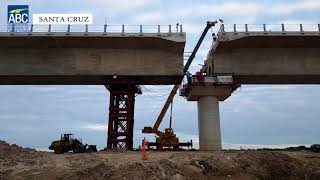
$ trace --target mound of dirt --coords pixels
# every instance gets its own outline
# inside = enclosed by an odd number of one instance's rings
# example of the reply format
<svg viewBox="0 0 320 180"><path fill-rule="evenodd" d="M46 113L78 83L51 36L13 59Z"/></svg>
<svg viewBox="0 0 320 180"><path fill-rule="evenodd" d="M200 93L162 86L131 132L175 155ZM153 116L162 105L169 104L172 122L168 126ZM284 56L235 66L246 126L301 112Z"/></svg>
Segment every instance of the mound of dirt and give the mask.
<svg viewBox="0 0 320 180"><path fill-rule="evenodd" d="M23 148L15 144L13 144L11 145L4 141L1 141L0 139L0 158L5 158L7 156L13 156L27 154L35 154L37 151L35 149L27 148Z"/></svg>
<svg viewBox="0 0 320 180"><path fill-rule="evenodd" d="M171 179L175 180L190 179L320 179L320 154L305 152L289 152L285 153L281 152L255 151L226 151L218 153L210 152L189 151L181 152L148 152L148 160L141 160L141 153L129 151L125 152L106 151L97 153L77 154L70 153L58 155L48 152L38 152L34 149L22 148L16 145L10 145L6 142L0 141L0 179L126 179L130 180L151 179Z"/></svg>
<svg viewBox="0 0 320 180"><path fill-rule="evenodd" d="M4 141L0 141L0 156L1 162L0 160L1 165L5 165L10 166L16 165L21 162L22 163L31 163L35 161L34 159L37 159L42 157L44 153L38 152L34 149L28 148L22 148L15 144L11 145L7 143Z"/></svg>

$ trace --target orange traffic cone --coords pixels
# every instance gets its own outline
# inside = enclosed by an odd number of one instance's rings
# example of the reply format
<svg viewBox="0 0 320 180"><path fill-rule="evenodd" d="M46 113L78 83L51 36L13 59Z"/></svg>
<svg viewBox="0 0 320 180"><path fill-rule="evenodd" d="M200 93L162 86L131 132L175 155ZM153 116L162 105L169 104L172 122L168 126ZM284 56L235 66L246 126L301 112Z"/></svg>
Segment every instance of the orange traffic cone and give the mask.
<svg viewBox="0 0 320 180"><path fill-rule="evenodd" d="M144 139L141 146L141 152L142 160L148 160L147 147L148 149L148 141L145 139Z"/></svg>

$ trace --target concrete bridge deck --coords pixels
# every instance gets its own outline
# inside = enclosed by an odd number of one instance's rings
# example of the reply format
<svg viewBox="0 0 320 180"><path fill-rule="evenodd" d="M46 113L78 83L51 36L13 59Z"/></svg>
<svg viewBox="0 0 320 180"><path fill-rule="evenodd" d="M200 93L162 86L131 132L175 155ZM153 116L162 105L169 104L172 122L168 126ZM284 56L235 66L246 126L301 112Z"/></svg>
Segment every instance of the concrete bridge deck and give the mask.
<svg viewBox="0 0 320 180"><path fill-rule="evenodd" d="M235 83L240 84L320 84L320 32L306 32L302 31L292 32L270 32L266 31L260 32L224 32L222 31L218 33L218 41L214 44L207 57L208 63L206 68L209 74L216 76L223 75L232 75Z"/></svg>
<svg viewBox="0 0 320 180"><path fill-rule="evenodd" d="M116 33L94 32L0 32L0 84L11 84L15 85L26 84L108 84L112 82L131 82L137 84L179 84L182 77L183 61L183 55L186 38L185 33L181 32L157 33ZM113 79L113 75L117 75L117 79Z"/></svg>

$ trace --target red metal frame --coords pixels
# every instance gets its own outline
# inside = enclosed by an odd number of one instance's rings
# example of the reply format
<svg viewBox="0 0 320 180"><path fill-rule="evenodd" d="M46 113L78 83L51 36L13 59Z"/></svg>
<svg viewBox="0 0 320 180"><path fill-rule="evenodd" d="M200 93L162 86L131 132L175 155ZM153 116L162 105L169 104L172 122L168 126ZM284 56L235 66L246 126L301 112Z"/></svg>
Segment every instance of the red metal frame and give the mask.
<svg viewBox="0 0 320 180"><path fill-rule="evenodd" d="M113 84L105 87L110 91L109 119L108 127L108 131L107 148L110 149L122 149L133 150L133 138L134 116L134 110L135 98L136 94L141 94L137 90L137 86L132 84Z"/></svg>

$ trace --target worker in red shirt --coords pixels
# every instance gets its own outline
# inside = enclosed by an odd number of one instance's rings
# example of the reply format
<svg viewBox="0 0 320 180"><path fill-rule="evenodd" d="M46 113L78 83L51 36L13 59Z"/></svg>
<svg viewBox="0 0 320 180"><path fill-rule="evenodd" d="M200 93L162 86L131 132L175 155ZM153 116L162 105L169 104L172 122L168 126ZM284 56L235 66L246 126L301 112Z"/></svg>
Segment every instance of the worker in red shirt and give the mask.
<svg viewBox="0 0 320 180"><path fill-rule="evenodd" d="M200 69L200 71L196 72L196 77L199 83L204 84L204 76L203 69Z"/></svg>

